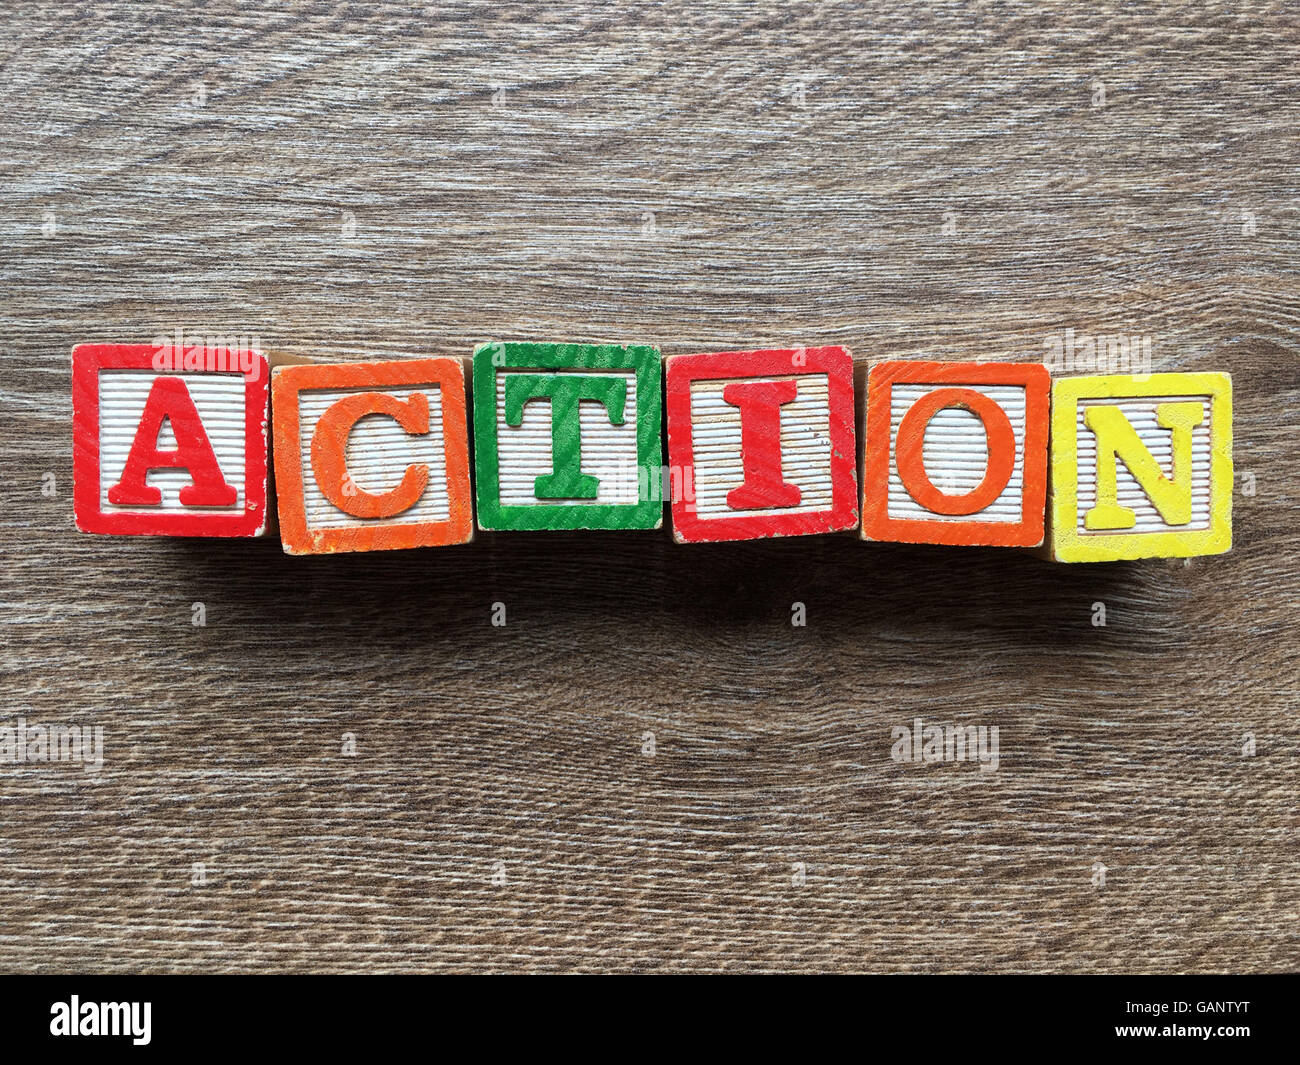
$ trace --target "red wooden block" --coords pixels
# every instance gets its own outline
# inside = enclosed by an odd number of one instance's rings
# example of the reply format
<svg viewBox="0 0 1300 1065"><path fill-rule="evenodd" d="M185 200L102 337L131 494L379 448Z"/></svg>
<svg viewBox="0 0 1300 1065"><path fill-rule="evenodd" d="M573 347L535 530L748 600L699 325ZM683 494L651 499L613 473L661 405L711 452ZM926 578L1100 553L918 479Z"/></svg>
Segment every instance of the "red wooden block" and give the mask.
<svg viewBox="0 0 1300 1065"><path fill-rule="evenodd" d="M674 538L680 542L703 542L824 533L855 528L858 520L855 466L853 371L851 354L842 347L678 355L666 359L667 426Z"/></svg>
<svg viewBox="0 0 1300 1065"><path fill-rule="evenodd" d="M150 345L84 344L72 349L72 377L74 452L74 511L78 529L101 534L252 537L264 533L267 519L267 472L268 364L261 352L210 348L175 348Z"/></svg>
<svg viewBox="0 0 1300 1065"><path fill-rule="evenodd" d="M1032 547L1041 544L1044 533L1050 376L1045 366L1033 363L966 363L901 361L881 363L870 370L867 389L863 484L863 537L871 540L940 544Z"/></svg>

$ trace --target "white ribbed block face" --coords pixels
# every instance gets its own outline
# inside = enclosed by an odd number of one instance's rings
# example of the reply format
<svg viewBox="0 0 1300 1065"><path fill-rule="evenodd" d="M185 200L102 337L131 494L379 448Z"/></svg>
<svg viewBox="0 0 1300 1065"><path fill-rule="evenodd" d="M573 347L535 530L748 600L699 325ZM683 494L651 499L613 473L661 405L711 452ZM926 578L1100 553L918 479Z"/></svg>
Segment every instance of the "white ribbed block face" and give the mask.
<svg viewBox="0 0 1300 1065"><path fill-rule="evenodd" d="M349 528L427 522L446 522L450 514L440 386L432 384L414 390L410 386L339 389L304 389L298 393L300 441L303 476L304 511L308 530ZM324 496L311 469L311 444L319 419L333 404L353 394L382 393L406 402L415 391L422 393L428 401L429 431L423 434L410 434L390 415L376 413L357 420L348 437L346 463L349 476L360 490L381 495L400 484L409 465L425 465L429 470L426 490L412 507L390 518L362 518L340 510Z"/></svg>
<svg viewBox="0 0 1300 1065"><path fill-rule="evenodd" d="M888 516L892 519L915 519L966 522L974 520L1014 524L1022 521L1026 424L1026 388L1016 385L965 384L955 381L942 384L920 384L894 383L891 390L891 420ZM916 402L931 392L953 388L968 389L992 399L1006 414L1014 432L1016 445L1015 464L1007 486L994 502L974 515L940 515L921 506L910 496L897 471L896 450L899 427L904 417ZM981 418L965 408L954 407L938 410L927 426L923 446L924 467L933 487L948 495L962 495L975 489L985 477L988 457L987 436Z"/></svg>
<svg viewBox="0 0 1300 1065"><path fill-rule="evenodd" d="M636 504L640 498L637 440L637 386L635 371L571 370L566 369L519 370L525 376L565 374L621 379L627 384L623 424L611 425L608 412L600 402L580 402L581 472L599 479L596 498L564 500L565 505ZM496 374L497 434L500 504L504 506L547 506L558 501L538 499L535 493L536 479L553 473L551 403L546 399L534 399L523 406L521 424L513 427L505 422L505 382L515 374L507 370Z"/></svg>
<svg viewBox="0 0 1300 1065"><path fill-rule="evenodd" d="M1116 407L1123 413L1168 479L1173 477L1172 431L1157 424L1157 409L1161 404L1200 402L1204 412L1201 424L1192 429L1192 518L1187 525L1170 526L1164 520L1150 498L1120 458L1116 462L1116 492L1118 504L1135 512L1136 525L1124 531L1131 533L1201 530L1209 528L1211 520L1211 398L1207 396L1144 397L1079 399L1076 412L1077 450L1077 495L1076 530L1080 536L1107 534L1110 530L1089 530L1084 527L1085 516L1097 503L1097 438L1084 421L1089 407Z"/></svg>
<svg viewBox="0 0 1300 1065"><path fill-rule="evenodd" d="M245 377L237 373L158 373L148 370L100 370L99 375L99 506L104 513L197 514L242 514L245 505L246 441ZM183 469L155 469L148 472L145 483L162 491L161 506L115 506L108 501L108 492L121 478L154 381L163 376L182 380L200 418L226 483L237 490L236 502L228 507L181 506L178 493L192 484L190 471ZM174 450L177 444L170 422L165 419L156 439L158 450Z"/></svg>
<svg viewBox="0 0 1300 1065"><path fill-rule="evenodd" d="M825 374L798 375L725 379L697 379L690 383L695 505L699 518L734 517L768 517L829 510L833 507L829 391L829 377ZM801 489L798 507L739 510L727 506L727 494L744 482L741 408L724 400L723 391L732 382L795 381L798 389L795 399L780 406L782 474L784 481Z"/></svg>

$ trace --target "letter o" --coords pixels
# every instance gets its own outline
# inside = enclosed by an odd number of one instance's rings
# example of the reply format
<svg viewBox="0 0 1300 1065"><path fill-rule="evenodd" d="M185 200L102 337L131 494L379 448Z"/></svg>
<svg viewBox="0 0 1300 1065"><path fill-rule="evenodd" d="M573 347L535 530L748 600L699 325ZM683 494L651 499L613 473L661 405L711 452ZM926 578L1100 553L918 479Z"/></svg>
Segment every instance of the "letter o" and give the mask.
<svg viewBox="0 0 1300 1065"><path fill-rule="evenodd" d="M925 395L906 412L899 426L895 452L899 477L910 496L920 505L933 513L949 516L967 516L983 510L999 497L1009 482L1014 469L1016 446L1014 430L1006 413L997 403L983 394L968 388L939 388ZM964 408L979 418L986 434L988 457L984 477L976 487L964 494L952 495L942 492L933 485L925 468L923 453L925 432L937 411L952 407Z"/></svg>

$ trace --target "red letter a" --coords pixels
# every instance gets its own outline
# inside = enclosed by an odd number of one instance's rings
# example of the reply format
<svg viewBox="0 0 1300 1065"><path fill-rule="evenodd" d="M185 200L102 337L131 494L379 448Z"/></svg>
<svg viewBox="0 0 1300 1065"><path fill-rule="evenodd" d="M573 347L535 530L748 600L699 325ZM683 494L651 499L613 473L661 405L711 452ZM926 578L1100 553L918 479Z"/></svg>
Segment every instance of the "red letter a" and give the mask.
<svg viewBox="0 0 1300 1065"><path fill-rule="evenodd" d="M146 483L146 475L152 469L181 468L189 471L193 483L179 491L179 502L187 506L232 506L239 498L236 489L225 481L202 423L184 381L176 377L158 377L153 384L119 483L108 489L108 500L111 504L129 506L161 504L161 490ZM160 451L157 444L164 418L170 422L177 444L176 450Z"/></svg>

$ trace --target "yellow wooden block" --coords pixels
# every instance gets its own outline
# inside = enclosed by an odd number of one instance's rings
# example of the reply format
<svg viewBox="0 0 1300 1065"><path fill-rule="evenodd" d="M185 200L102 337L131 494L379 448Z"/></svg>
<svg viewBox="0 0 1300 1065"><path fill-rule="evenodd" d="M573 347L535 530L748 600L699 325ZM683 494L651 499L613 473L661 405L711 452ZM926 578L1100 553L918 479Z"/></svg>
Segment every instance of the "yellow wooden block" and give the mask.
<svg viewBox="0 0 1300 1065"><path fill-rule="evenodd" d="M1233 487L1231 378L1225 373L1162 373L1146 375L1108 375L1058 379L1053 384L1050 447L1050 492L1048 506L1050 557L1062 562L1094 562L1157 557L1184 557L1227 552L1231 546L1231 508Z"/></svg>

